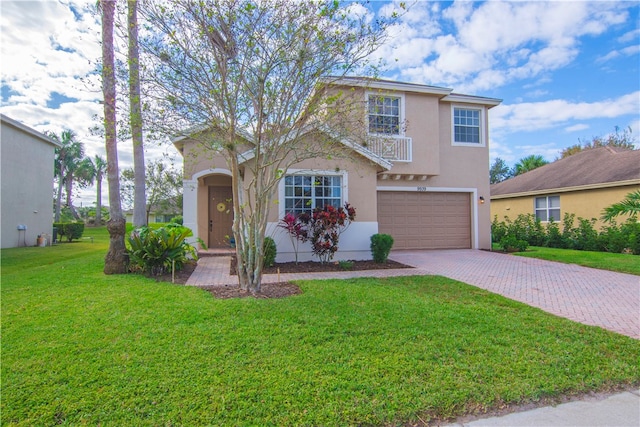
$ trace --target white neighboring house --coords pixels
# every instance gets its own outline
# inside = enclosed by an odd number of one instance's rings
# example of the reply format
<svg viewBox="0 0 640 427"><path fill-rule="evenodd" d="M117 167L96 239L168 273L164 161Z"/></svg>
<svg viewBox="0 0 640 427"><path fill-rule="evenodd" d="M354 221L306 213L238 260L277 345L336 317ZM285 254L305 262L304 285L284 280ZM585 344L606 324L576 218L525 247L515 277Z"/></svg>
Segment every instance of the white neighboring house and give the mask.
<svg viewBox="0 0 640 427"><path fill-rule="evenodd" d="M0 238L0 248L36 245L38 235L45 234L51 237L53 224L53 185L55 149L59 144L43 134L0 113L0 174L1 184L0 203L1 207L0 214L1 231Z"/></svg>

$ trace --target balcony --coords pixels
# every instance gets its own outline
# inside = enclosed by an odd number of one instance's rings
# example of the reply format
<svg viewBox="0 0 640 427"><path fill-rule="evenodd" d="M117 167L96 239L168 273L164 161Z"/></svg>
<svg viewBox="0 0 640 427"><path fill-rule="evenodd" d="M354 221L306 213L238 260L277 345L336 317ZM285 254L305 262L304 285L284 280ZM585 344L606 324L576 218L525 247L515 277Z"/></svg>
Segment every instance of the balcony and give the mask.
<svg viewBox="0 0 640 427"><path fill-rule="evenodd" d="M412 138L399 136L386 136L370 135L368 138L368 142L367 149L386 160L398 162L412 162Z"/></svg>

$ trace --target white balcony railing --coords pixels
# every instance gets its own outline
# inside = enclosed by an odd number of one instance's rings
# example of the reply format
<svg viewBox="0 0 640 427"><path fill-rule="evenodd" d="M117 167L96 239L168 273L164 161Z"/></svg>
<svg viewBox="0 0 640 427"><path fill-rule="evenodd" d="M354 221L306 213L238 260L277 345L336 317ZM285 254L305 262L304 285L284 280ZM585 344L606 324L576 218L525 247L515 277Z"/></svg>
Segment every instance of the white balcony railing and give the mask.
<svg viewBox="0 0 640 427"><path fill-rule="evenodd" d="M382 136L370 135L368 138L368 149L379 156L387 160L401 162L412 162L412 138L399 136Z"/></svg>

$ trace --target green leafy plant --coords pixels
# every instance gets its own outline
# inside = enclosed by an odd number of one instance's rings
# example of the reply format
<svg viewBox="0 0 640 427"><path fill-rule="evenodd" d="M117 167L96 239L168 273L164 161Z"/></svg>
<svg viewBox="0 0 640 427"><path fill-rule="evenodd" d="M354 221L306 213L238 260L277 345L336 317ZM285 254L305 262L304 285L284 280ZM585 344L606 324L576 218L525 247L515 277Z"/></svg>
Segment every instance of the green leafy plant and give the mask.
<svg viewBox="0 0 640 427"><path fill-rule="evenodd" d="M377 263L386 263L391 249L393 245L394 241L393 236L386 234L375 234L370 237L371 242L370 247L373 259Z"/></svg>
<svg viewBox="0 0 640 427"><path fill-rule="evenodd" d="M170 220L170 223L179 224L179 225L183 225L183 217L182 215L178 215L174 217Z"/></svg>
<svg viewBox="0 0 640 427"><path fill-rule="evenodd" d="M57 234L60 239L63 235L67 240L68 243L75 239L76 240L81 238L83 234L85 226L84 222L78 221L79 222L58 223L54 223L53 227L57 228Z"/></svg>
<svg viewBox="0 0 640 427"><path fill-rule="evenodd" d="M133 268L152 275L159 275L167 273L173 268L180 270L189 259L197 259L196 249L185 240L193 235L192 231L188 228L174 224L154 230L148 227L142 227L132 231L128 238L130 263Z"/></svg>
<svg viewBox="0 0 640 427"><path fill-rule="evenodd" d="M343 270L352 270L354 265L354 262L352 261L342 260L338 262L339 267Z"/></svg>
<svg viewBox="0 0 640 427"><path fill-rule="evenodd" d="M273 238L269 237L265 237L263 245L264 249L264 266L271 267L275 264L275 260L277 255L277 247L275 242Z"/></svg>
<svg viewBox="0 0 640 427"><path fill-rule="evenodd" d="M499 245L504 252L520 252L524 251L528 248L528 244L525 240L519 239L513 235L507 235L500 240Z"/></svg>

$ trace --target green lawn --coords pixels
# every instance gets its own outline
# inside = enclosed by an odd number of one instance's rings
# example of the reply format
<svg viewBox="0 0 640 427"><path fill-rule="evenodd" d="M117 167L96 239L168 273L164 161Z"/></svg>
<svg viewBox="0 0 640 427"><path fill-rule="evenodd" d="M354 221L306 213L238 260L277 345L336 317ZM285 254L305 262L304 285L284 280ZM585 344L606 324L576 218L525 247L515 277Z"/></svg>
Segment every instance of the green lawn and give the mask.
<svg viewBox="0 0 640 427"><path fill-rule="evenodd" d="M50 247L2 250L1 314L2 318L2 388L1 425L71 425L402 425L414 421L448 417L568 394L640 385L640 341L596 328L581 325L449 279L423 276L383 279L301 281L302 294L284 299L217 300L200 289L161 283L138 276L103 276L102 265L107 238L103 230L87 230L84 235L95 234L95 243L81 242Z"/></svg>
<svg viewBox="0 0 640 427"><path fill-rule="evenodd" d="M636 275L640 275L640 256L628 254L620 254L604 252L584 251L573 250L542 247L531 247L525 252L513 253L515 255L573 264L600 269L632 274Z"/></svg>

